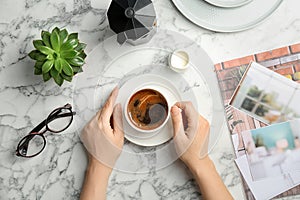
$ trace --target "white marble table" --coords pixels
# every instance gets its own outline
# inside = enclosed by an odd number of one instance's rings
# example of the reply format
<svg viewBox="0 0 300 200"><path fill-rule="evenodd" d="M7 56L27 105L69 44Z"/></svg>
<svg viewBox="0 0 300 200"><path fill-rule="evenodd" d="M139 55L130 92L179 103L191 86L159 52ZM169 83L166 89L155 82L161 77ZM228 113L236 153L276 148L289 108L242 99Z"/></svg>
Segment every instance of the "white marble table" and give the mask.
<svg viewBox="0 0 300 200"><path fill-rule="evenodd" d="M102 1L85 1L81 0L71 1L28 0L24 1L12 0L2 0L0 10L0 145L0 199L78 199L84 176L87 161L85 153L76 131L76 126L73 126L64 133L62 137L47 135L47 146L42 155L28 160L20 159L14 156L15 148L19 140L23 136L42 120L53 108L72 101L74 84L65 84L61 89L51 82L43 83L41 77L33 75L33 63L26 55L33 48L32 40L38 37L41 29L50 29L56 26L65 27L70 31L79 32L80 39L88 44L87 52L91 51L100 42L112 35L108 28ZM260 25L250 30L231 34L216 33L196 26L181 15L176 9L170 0L156 0L154 3L158 17L160 27L178 32L195 41L206 51L215 63L249 54L295 43L300 41L300 16L299 12L300 2L296 0L286 0L273 15ZM108 191L108 199L196 199L200 196L197 187L192 179L191 175L179 160L171 165L158 171L153 170L143 174L131 174L114 171L110 179ZM219 172L235 199L245 199L238 171L233 162L234 154L229 133L224 131L216 146L211 153L211 157L214 161ZM296 199L300 197L291 197L288 199Z"/></svg>

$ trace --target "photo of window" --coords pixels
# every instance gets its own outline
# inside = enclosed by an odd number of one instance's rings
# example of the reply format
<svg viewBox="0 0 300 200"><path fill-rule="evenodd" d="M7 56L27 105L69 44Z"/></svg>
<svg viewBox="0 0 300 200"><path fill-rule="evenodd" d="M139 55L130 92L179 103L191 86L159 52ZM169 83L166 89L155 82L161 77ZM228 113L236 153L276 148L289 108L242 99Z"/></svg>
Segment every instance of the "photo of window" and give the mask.
<svg viewBox="0 0 300 200"><path fill-rule="evenodd" d="M267 124L270 124L282 122L294 119L300 118L300 108L295 103L300 101L300 93L299 84L292 81L280 75L257 63L252 62L247 69L238 87L234 93L232 98L229 104L251 116Z"/></svg>
<svg viewBox="0 0 300 200"><path fill-rule="evenodd" d="M259 180L264 178L278 176L292 172L296 170L300 170L300 119L291 121L288 122L280 123L265 127L257 129L245 131L242 133L242 137L244 144L248 160L251 173L253 180Z"/></svg>

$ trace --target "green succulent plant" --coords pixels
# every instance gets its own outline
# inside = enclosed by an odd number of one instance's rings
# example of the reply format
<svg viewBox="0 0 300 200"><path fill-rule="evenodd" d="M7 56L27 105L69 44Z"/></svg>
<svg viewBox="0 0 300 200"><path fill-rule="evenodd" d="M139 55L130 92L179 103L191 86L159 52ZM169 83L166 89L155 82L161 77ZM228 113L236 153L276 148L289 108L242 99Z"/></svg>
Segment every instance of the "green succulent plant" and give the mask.
<svg viewBox="0 0 300 200"><path fill-rule="evenodd" d="M34 40L33 43L35 49L28 54L31 59L36 60L34 68L34 75L42 75L44 82L48 81L52 77L56 83L60 86L63 84L64 80L71 82L74 75L83 71L82 68L86 55L84 51L86 44L79 42L78 37L78 33L73 33L69 34L66 29L61 30L57 27L53 29L51 33L47 31L42 31L41 36L42 40Z"/></svg>

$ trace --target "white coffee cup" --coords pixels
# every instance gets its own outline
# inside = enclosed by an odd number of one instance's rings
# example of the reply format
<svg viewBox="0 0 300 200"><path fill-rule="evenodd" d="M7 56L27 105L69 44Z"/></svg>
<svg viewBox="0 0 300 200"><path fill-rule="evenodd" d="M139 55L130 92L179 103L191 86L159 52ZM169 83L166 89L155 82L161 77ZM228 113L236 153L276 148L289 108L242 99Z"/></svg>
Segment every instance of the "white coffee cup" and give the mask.
<svg viewBox="0 0 300 200"><path fill-rule="evenodd" d="M141 88L135 91L130 95L125 104L124 108L124 112L125 118L129 125L134 129L140 132L147 133L151 133L158 132L167 122L169 118L170 114L170 105L166 97L162 93L159 89L155 88L148 87L144 88ZM136 117L140 114L140 117ZM158 121L155 123L152 121ZM139 109L143 108L144 110Z"/></svg>

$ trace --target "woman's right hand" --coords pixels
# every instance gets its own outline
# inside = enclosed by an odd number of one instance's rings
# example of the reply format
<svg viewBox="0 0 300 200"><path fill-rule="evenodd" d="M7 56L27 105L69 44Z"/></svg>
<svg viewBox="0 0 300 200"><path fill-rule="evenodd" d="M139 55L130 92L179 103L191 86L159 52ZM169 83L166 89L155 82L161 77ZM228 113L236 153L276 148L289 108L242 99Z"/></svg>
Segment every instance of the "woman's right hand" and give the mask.
<svg viewBox="0 0 300 200"><path fill-rule="evenodd" d="M196 111L191 102L177 102L171 109L171 114L173 125L174 137L174 141L176 150L179 155L181 160L185 163L190 170L199 186L203 199L225 200L229 200L233 199L233 198L227 189L217 171L213 163L208 156L208 145L209 131L210 127L208 121L204 118Z"/></svg>
<svg viewBox="0 0 300 200"><path fill-rule="evenodd" d="M180 158L186 165L190 167L200 160L204 160L209 159L207 155L208 151L208 144L209 132L210 126L207 120L200 115L196 110L191 102L177 102L171 109L171 114L173 125L174 142L177 153L180 157Z"/></svg>

